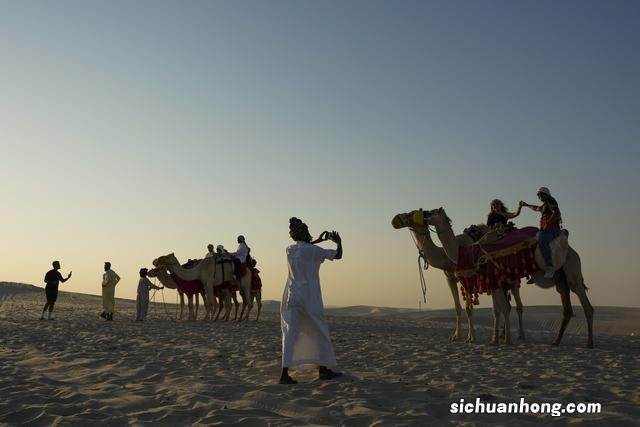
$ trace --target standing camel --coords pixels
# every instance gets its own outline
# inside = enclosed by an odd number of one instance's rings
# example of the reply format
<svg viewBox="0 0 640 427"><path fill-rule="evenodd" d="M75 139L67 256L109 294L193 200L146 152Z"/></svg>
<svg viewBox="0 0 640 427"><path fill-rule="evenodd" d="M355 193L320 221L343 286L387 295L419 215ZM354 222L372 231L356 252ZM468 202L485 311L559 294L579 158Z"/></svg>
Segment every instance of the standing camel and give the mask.
<svg viewBox="0 0 640 427"><path fill-rule="evenodd" d="M462 310L456 278L454 273L455 265L453 261L447 257L444 249L433 242L428 225L414 223L413 218L413 212L410 213L402 213L395 216L392 221L394 228L398 229L408 227L418 249L424 256L429 265L443 271L453 298L456 315L456 327L450 338L451 342L461 337L461 314ZM492 296L494 323L494 334L492 343L497 343L497 318L501 312L505 317L505 341L510 342L508 322L510 306L503 292L494 292ZM519 332L518 338L523 340L525 336L522 319L523 309L518 283L509 285L509 289L514 297L517 307ZM465 305L468 322L468 335L465 342L475 342L475 335L472 313L474 308L470 305ZM464 233L454 237L461 245L469 245L473 243L473 239L468 234ZM487 232L488 228L484 227L482 231Z"/></svg>
<svg viewBox="0 0 640 427"><path fill-rule="evenodd" d="M227 270L233 268L231 264L217 262L219 257L215 255L204 259L199 263L189 270L182 267L173 253L167 255L159 257L152 262L154 266L160 268L166 268L172 273L184 280L199 280L204 284L206 296L205 306L207 313L204 320L213 320L218 304L214 296L214 287L222 285L232 277L232 273ZM245 311L245 307L250 303L250 294L251 278L249 274L245 274L241 279L239 285L241 293L243 297L243 309L239 320L242 320L242 315ZM225 318L228 319L230 315L231 305L230 301L225 301Z"/></svg>
<svg viewBox="0 0 640 427"><path fill-rule="evenodd" d="M593 316L594 310L588 298L581 269L581 262L578 253L569 246L565 233L551 243L553 263L555 273L553 279L546 279L555 284L556 289L560 295L563 308L563 318L556 338L552 345L559 345L568 323L573 315L570 299L570 292L573 291L579 298L587 321L588 331L587 347L593 348ZM420 211L423 216L425 224L434 226L448 258L455 264L457 261L460 242L456 239L451 226L451 222L442 207L431 211ZM537 285L547 288L548 284L539 272L534 277ZM535 250L535 259L538 266L545 265L539 247Z"/></svg>
<svg viewBox="0 0 640 427"><path fill-rule="evenodd" d="M184 312L184 293L180 288L180 287L166 270L156 268L148 270L148 277L157 278L163 285L165 287L169 289L176 289L179 295L180 301L180 309L177 320L182 320ZM199 293L195 293L195 305L194 302L193 297L188 297L188 312L189 310L188 320L196 320L198 315L199 299ZM206 306L206 297L203 296L203 301ZM194 304L195 306L195 312L194 309Z"/></svg>

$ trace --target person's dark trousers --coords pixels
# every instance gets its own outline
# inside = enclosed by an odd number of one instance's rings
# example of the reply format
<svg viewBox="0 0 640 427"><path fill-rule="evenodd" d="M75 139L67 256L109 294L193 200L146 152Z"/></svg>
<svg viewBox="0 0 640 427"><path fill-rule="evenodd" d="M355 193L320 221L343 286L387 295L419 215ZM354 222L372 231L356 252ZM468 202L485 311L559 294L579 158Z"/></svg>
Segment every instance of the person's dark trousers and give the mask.
<svg viewBox="0 0 640 427"><path fill-rule="evenodd" d="M546 267L553 267L552 256L551 251L550 244L554 239L558 237L560 233L560 229L555 228L551 229L543 230L538 233L538 242L543 257L546 265Z"/></svg>

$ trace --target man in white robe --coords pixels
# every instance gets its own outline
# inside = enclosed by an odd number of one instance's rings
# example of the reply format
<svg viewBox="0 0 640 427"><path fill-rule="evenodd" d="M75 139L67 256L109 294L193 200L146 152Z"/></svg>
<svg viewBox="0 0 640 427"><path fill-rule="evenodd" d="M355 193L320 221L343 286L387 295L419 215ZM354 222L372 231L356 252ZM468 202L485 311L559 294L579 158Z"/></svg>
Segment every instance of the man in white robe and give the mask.
<svg viewBox="0 0 640 427"><path fill-rule="evenodd" d="M331 379L342 375L327 368L337 364L328 326L325 316L319 278L319 268L325 259L333 260L342 258L342 244L338 232L326 233L329 237L321 237L312 243L306 224L296 218L290 218L290 236L297 242L286 249L289 272L282 299L281 308L282 350L282 370L280 384L293 384L297 383L289 376L288 369L293 368L300 370L318 367L320 379ZM314 244L331 238L338 245L337 250L324 249Z"/></svg>
<svg viewBox="0 0 640 427"><path fill-rule="evenodd" d="M100 316L109 321L113 321L113 314L115 310L115 288L120 279L119 275L112 270L111 269L111 262L105 262L104 268L105 272L103 275L102 286L102 298L104 311Z"/></svg>

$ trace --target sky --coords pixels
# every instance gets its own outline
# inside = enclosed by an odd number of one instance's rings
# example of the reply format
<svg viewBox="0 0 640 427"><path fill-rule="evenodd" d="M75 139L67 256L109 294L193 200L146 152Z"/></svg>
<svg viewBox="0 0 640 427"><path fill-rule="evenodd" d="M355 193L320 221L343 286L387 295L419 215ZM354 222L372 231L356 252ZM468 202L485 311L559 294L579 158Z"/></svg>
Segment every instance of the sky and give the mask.
<svg viewBox="0 0 640 427"><path fill-rule="evenodd" d="M172 251L181 260L204 256L208 242L235 250L237 235L244 234L262 273L264 299L280 300L287 273L288 218L298 216L316 233L338 229L344 241L344 259L321 266L324 303L335 306L364 305L417 307L420 299L416 249L407 230L394 230L389 223L397 212L445 207L456 232L486 219L491 199L498 197L513 209L521 199L534 204L537 187L548 186L560 204L571 245L580 253L592 305L640 306L638 246L640 131L640 4L632 1L449 2L411 1L108 1L0 1L0 259L0 279L44 286L43 279L53 260L61 260L63 275L73 269L73 277L60 289L99 295L104 260L122 277L116 293L118 297L135 298L139 268ZM442 272L431 268L427 273L427 308L450 308L453 302ZM524 305L560 304L557 292L523 285ZM539 214L526 210L515 222L522 226L537 225ZM168 291L164 299L175 301L175 291Z"/></svg>

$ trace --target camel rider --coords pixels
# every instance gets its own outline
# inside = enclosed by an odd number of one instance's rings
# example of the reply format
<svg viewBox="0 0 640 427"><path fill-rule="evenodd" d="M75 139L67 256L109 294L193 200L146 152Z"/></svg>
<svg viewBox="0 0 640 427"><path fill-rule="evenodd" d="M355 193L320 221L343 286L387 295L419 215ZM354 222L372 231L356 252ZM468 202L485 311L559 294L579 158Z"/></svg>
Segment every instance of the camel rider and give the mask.
<svg viewBox="0 0 640 427"><path fill-rule="evenodd" d="M214 247L212 244L208 244L207 248L208 250L207 254L206 252L204 259L205 258L213 257L215 255L214 251Z"/></svg>
<svg viewBox="0 0 640 427"><path fill-rule="evenodd" d="M493 199L490 204L490 212L488 215L486 225L490 227L494 227L507 224L508 220L517 217L521 212L522 206L520 205L515 213L509 212L508 210L502 201L498 199Z"/></svg>
<svg viewBox="0 0 640 427"><path fill-rule="evenodd" d="M237 237L238 249L232 254L234 258L234 273L237 279L243 276L245 271L247 267L246 261L250 250L245 241L245 236L241 235Z"/></svg>
<svg viewBox="0 0 640 427"><path fill-rule="evenodd" d="M220 244L216 248L216 253L219 255L228 254L228 253L224 247L224 246Z"/></svg>
<svg viewBox="0 0 640 427"><path fill-rule="evenodd" d="M561 227L561 215L557 201L551 195L550 190L546 187L540 187L537 193L538 197L543 204L539 206L526 203L521 200L520 205L541 213L540 226L540 230L537 237L541 252L545 262L545 271L544 278L548 279L553 278L554 274L550 244L555 238L559 236Z"/></svg>

